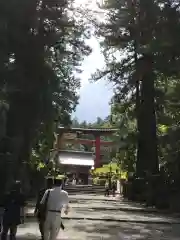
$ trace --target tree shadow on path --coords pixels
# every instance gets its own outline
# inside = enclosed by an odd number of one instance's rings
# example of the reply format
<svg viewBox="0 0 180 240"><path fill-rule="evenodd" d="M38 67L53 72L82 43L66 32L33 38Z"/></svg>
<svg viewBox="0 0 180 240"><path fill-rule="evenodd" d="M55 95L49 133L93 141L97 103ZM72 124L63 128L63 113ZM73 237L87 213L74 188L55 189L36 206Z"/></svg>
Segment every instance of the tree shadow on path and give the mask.
<svg viewBox="0 0 180 240"><path fill-rule="evenodd" d="M40 240L42 239L38 236L36 236L32 234L33 235L29 235L25 234L27 235L19 236L15 239L18 240ZM71 240L68 238L57 238L57 240Z"/></svg>
<svg viewBox="0 0 180 240"><path fill-rule="evenodd" d="M180 233L179 226L177 225L171 226L173 225L164 226L166 225L145 224L129 223L103 223L97 222L93 224L93 222L92 222L88 225L84 225L81 223L76 223L74 227L76 228L76 231L81 232L86 232L88 235L89 239L93 240L97 239L110 240L142 240L146 239L151 240L149 239L158 240L170 239L173 240L179 240L180 238Z"/></svg>
<svg viewBox="0 0 180 240"><path fill-rule="evenodd" d="M61 232L58 240L147 240L164 240L168 239L175 240L180 240L180 225L178 224L165 225L161 224L142 224L126 222L126 223L96 221L82 220L65 220L64 223L66 227L62 235ZM17 233L17 240L40 240L40 235L36 224L32 224L26 225L24 230L19 231L19 236Z"/></svg>

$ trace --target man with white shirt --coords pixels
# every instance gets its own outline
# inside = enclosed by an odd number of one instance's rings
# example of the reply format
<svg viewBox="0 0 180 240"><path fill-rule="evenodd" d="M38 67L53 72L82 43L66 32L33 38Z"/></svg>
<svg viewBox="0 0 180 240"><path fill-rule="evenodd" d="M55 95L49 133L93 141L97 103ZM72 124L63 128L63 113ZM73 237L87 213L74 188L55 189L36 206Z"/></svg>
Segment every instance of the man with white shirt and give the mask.
<svg viewBox="0 0 180 240"><path fill-rule="evenodd" d="M51 189L53 186L53 178L49 177L46 180L46 187L41 189L39 192L36 205L34 213L38 220L39 224L39 229L41 233L42 239L43 240L44 240L44 224L46 216L46 212L44 208L42 210L41 207L41 203L40 205L43 196L47 189Z"/></svg>
<svg viewBox="0 0 180 240"><path fill-rule="evenodd" d="M45 222L44 227L44 240L56 240L56 238L59 232L61 225L61 214L62 208L65 208L65 214L68 214L69 205L69 201L68 194L66 191L62 190L62 180L60 179L55 179L54 182L54 188L47 190L44 195L41 201L41 204L44 204L45 201L47 201L47 213ZM47 199L48 196L48 201Z"/></svg>

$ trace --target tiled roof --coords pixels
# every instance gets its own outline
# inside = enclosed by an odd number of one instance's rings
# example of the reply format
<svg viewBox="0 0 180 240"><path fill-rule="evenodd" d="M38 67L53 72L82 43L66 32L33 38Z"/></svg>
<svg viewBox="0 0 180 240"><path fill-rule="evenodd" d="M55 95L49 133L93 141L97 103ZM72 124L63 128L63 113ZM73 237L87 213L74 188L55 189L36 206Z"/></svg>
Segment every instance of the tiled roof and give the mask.
<svg viewBox="0 0 180 240"><path fill-rule="evenodd" d="M111 128L87 128L89 129L85 128L69 128L61 127L61 126L57 129L62 130L63 130L67 132L111 132L109 133L113 132L117 132L118 130L119 129Z"/></svg>

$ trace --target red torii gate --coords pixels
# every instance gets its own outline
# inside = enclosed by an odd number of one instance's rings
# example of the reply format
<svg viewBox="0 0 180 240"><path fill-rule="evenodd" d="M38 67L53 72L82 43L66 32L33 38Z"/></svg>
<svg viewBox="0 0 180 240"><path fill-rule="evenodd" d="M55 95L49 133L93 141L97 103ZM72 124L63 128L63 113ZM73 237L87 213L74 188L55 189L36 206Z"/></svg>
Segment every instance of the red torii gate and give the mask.
<svg viewBox="0 0 180 240"><path fill-rule="evenodd" d="M98 128L94 129L78 128L69 128L59 127L58 130L58 135L57 144L59 148L62 144L62 137L64 133L89 134L93 135L95 139L96 140L82 139L76 139L70 140L74 143L89 144L94 144L95 146L95 168L99 167L101 165L100 160L100 153L101 145L111 145L115 144L111 141L105 141L101 140L101 136L104 136L111 135L116 132L118 131L118 129L110 128Z"/></svg>

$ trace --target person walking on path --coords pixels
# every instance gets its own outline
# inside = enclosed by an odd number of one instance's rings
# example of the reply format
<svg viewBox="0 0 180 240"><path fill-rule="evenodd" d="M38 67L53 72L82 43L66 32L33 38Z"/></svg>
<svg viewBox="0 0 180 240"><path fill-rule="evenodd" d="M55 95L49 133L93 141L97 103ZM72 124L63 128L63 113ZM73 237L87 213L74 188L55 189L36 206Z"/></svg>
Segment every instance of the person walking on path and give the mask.
<svg viewBox="0 0 180 240"><path fill-rule="evenodd" d="M109 196L109 182L110 181L106 180L105 185L105 196Z"/></svg>
<svg viewBox="0 0 180 240"><path fill-rule="evenodd" d="M115 196L117 186L117 182L114 180L113 179L112 186L112 192L114 198Z"/></svg>
<svg viewBox="0 0 180 240"><path fill-rule="evenodd" d="M76 182L77 182L75 177L73 177L72 184L74 186L76 186Z"/></svg>
<svg viewBox="0 0 180 240"><path fill-rule="evenodd" d="M47 190L44 195L41 201L41 204L44 204L46 200L47 202L47 213L44 225L44 240L56 240L58 234L62 223L61 220L61 214L62 208L65 208L65 214L68 214L69 206L69 199L68 194L66 191L62 190L62 180L60 179L55 179L54 182L54 188L49 191ZM48 197L48 201L47 199Z"/></svg>
<svg viewBox="0 0 180 240"><path fill-rule="evenodd" d="M46 181L46 187L41 189L39 192L37 200L35 209L34 213L38 220L39 226L39 228L41 235L42 240L44 240L44 226L46 210L43 208L42 208L40 203L42 199L42 197L43 197L46 190L48 190L52 189L53 185L53 179L51 178L47 178Z"/></svg>
<svg viewBox="0 0 180 240"><path fill-rule="evenodd" d="M17 227L20 223L21 224L24 216L21 216L22 213L25 205L25 198L23 194L21 192L21 183L18 181L16 181L11 191L7 194L5 196L3 204L4 209L2 226L3 226L1 237L1 240L6 240L7 238L8 231L10 230L10 240L14 240L16 239Z"/></svg>

